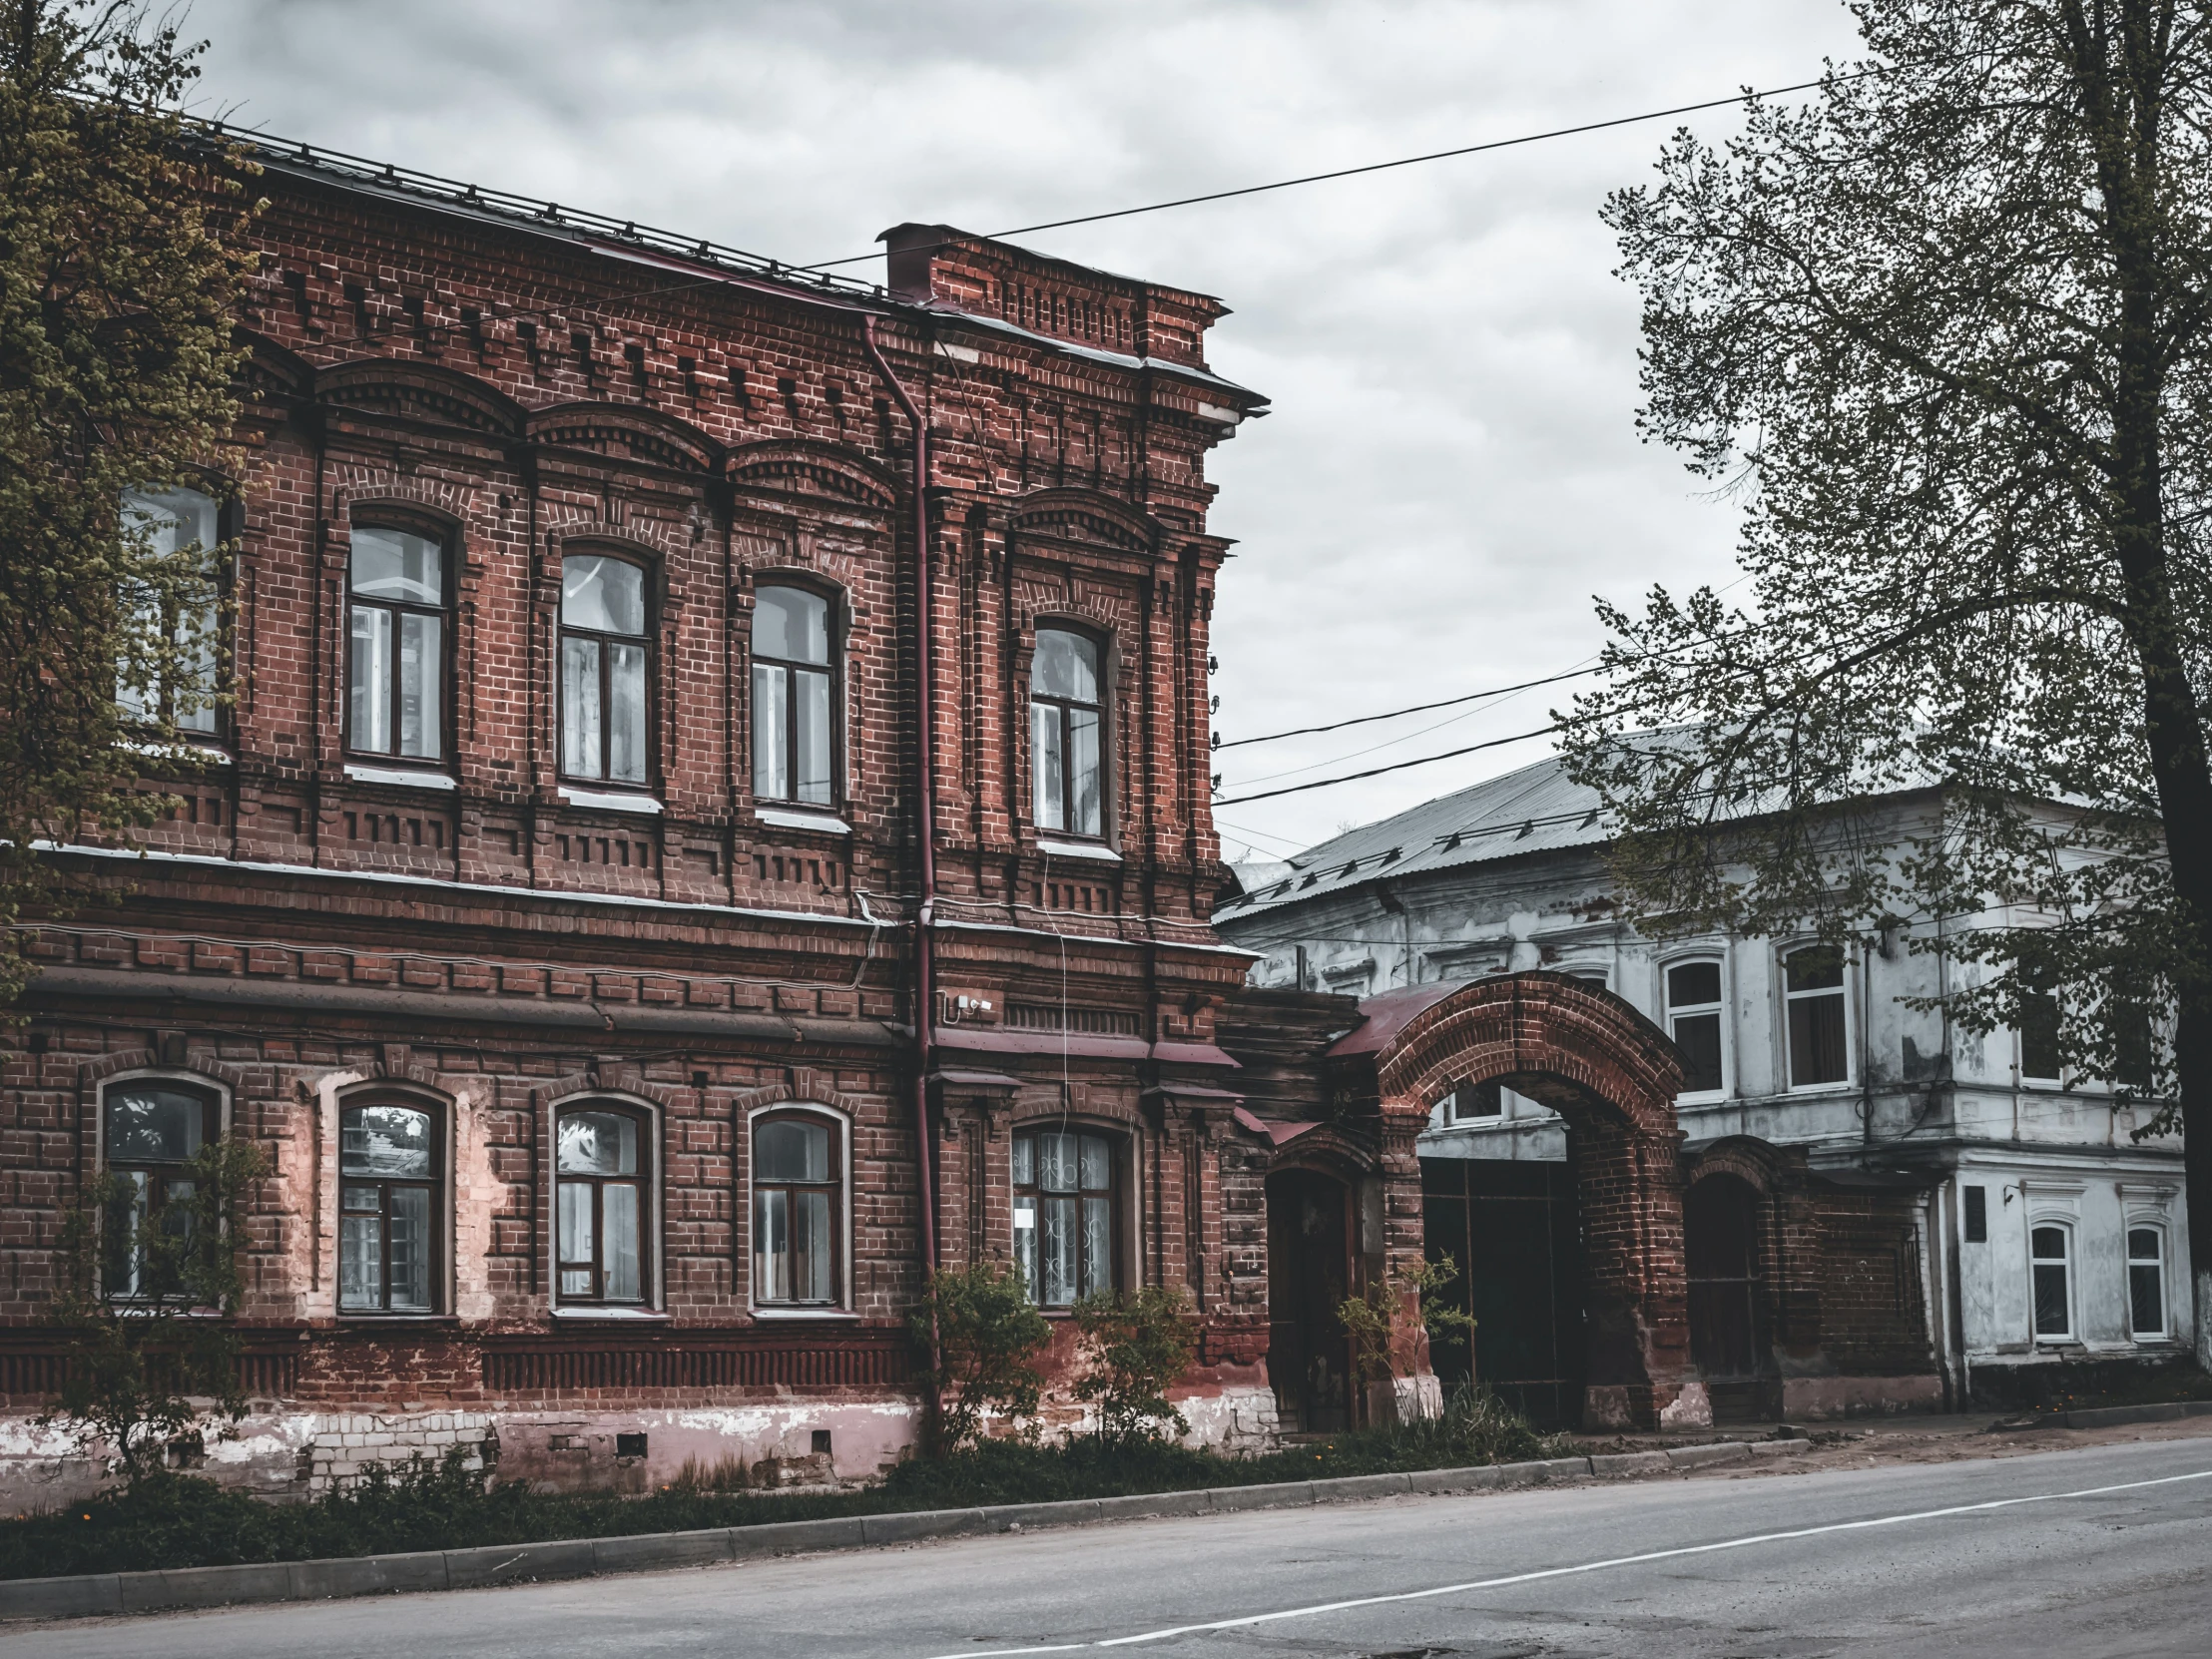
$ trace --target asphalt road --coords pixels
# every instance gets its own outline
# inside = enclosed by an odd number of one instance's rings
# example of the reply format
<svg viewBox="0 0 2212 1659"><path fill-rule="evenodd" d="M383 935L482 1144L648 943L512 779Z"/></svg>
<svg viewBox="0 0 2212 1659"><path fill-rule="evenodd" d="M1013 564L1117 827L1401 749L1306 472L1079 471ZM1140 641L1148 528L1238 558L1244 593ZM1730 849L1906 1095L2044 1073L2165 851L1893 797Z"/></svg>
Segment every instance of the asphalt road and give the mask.
<svg viewBox="0 0 2212 1659"><path fill-rule="evenodd" d="M0 1658L273 1659L461 1655L524 1659L779 1656L927 1659L1041 1652L1193 1659L1353 1656L1386 1659L1539 1655L1808 1659L1829 1654L1997 1659L2212 1655L2212 1438L2128 1443L2003 1459L1625 1483L1140 1522L563 1584L17 1628L0 1634Z"/></svg>

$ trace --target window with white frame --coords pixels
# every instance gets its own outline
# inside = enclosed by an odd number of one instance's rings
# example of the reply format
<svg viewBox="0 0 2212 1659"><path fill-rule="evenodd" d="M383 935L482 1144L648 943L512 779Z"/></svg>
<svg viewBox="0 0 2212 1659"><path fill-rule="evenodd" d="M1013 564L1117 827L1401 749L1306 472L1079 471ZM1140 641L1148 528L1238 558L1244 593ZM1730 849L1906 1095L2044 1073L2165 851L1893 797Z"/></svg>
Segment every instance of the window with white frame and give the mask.
<svg viewBox="0 0 2212 1659"><path fill-rule="evenodd" d="M641 564L609 554L569 554L563 558L560 640L561 772L569 779L641 787L648 783L651 718L648 578Z"/></svg>
<svg viewBox="0 0 2212 1659"><path fill-rule="evenodd" d="M2071 1300L2071 1228L2057 1223L2037 1223L2030 1228L2030 1261L2033 1333L2037 1341L2068 1341L2072 1335Z"/></svg>
<svg viewBox="0 0 2212 1659"><path fill-rule="evenodd" d="M1716 960L1695 960L1670 965L1665 973L1668 1028L1683 1061L1685 1076L1682 1091L1685 1095L1719 1093L1724 1087L1721 963Z"/></svg>
<svg viewBox="0 0 2212 1659"><path fill-rule="evenodd" d="M835 708L830 607L826 596L803 588L763 585L757 590L752 633L754 792L759 800L827 807L833 805Z"/></svg>
<svg viewBox="0 0 2212 1659"><path fill-rule="evenodd" d="M2131 1226L2127 1232L2127 1266L2131 1335L2138 1341L2162 1339L2168 1335L2167 1326L2163 1229L2152 1226Z"/></svg>
<svg viewBox="0 0 2212 1659"><path fill-rule="evenodd" d="M1826 943L1799 947L1785 956L1785 995L1790 1087L1805 1088L1849 1081L1846 998L1843 951Z"/></svg>

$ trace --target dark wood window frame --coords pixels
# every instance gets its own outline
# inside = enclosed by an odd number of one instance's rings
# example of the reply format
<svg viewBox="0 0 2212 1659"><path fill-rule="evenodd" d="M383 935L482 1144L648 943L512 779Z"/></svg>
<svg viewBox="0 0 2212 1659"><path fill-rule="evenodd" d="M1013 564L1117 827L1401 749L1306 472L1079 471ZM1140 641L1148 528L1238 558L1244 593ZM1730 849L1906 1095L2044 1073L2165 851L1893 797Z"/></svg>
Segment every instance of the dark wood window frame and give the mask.
<svg viewBox="0 0 2212 1659"><path fill-rule="evenodd" d="M755 604L748 623L748 663L753 672L748 708L753 740L752 780L757 802L804 811L835 812L844 799L843 710L841 661L844 629L840 625L843 593L830 585L777 572L757 574L754 581ZM821 600L825 606L826 662L818 664L764 654L756 646L760 595L771 589L789 589ZM806 801L798 794L801 775L796 693L802 675L819 675L828 681L829 789L827 802ZM778 797L760 792L758 758L764 717L758 692L758 669L782 670L786 686L782 749L787 778L791 779L792 793Z"/></svg>
<svg viewBox="0 0 2212 1659"><path fill-rule="evenodd" d="M360 763L436 773L452 771L456 746L455 698L458 646L455 594L461 539L457 527L441 519L380 506L356 511L350 522L343 599L338 625L343 652L343 670L339 678L345 753ZM435 541L440 549L440 600L436 606L357 595L351 537L361 529L389 531ZM438 753L435 757L404 755L398 751L402 693L399 665L400 618L407 615L437 618L440 627ZM352 614L356 608L377 608L393 616L387 668L392 748L383 751L358 747L353 718Z"/></svg>
<svg viewBox="0 0 2212 1659"><path fill-rule="evenodd" d="M656 1307L658 1257L657 1114L622 1100L581 1099L563 1103L553 1117L552 1249L556 1306L650 1310ZM564 1121L587 1115L608 1115L630 1120L635 1126L636 1170L630 1174L565 1172L560 1169L560 1131ZM608 1261L606 1221L606 1191L613 1187L629 1187L636 1191L638 1295L620 1297L607 1295ZM563 1253L562 1204L566 1187L589 1194L592 1256L567 1258ZM588 1291L572 1290L565 1282L569 1273L588 1273Z"/></svg>
<svg viewBox="0 0 2212 1659"><path fill-rule="evenodd" d="M1114 1291L1123 1287L1125 1163L1131 1139L1126 1131L1085 1122L1048 1119L1015 1126L1011 1140L1010 1185L1015 1234L1013 1255L1017 1264L1036 1263L1030 1290L1040 1310L1048 1315L1067 1313L1086 1293L1092 1258L1083 1199L1104 1198L1108 1222L1104 1283L1093 1288ZM1072 1203L1074 1291L1065 1301L1047 1300L1043 1293L1045 1204L1055 1200ZM1073 1190L1046 1190L1041 1184L1037 1142L1043 1136L1063 1134L1076 1140L1077 1180ZM1104 1145L1108 1181L1102 1190L1085 1186L1082 1173L1082 1142L1087 1139ZM1020 1180L1023 1142L1029 1143L1029 1180ZM1033 1224L1026 1230L1019 1223L1026 1202ZM1026 1256L1021 1235L1025 1230L1033 1236Z"/></svg>
<svg viewBox="0 0 2212 1659"><path fill-rule="evenodd" d="M1029 703L1031 710L1050 709L1055 720L1062 763L1060 798L1061 827L1048 827L1036 813L1042 759L1035 741L1036 717L1032 711L1028 728L1031 777L1030 807L1039 835L1107 844L1112 835L1113 764L1112 726L1109 716L1111 696L1111 650L1108 638L1094 628L1056 617L1037 621L1030 665ZM1089 645L1096 657L1097 702L1091 703L1037 690L1036 664L1047 634L1065 635ZM1097 716L1098 768L1098 826L1096 830L1073 829L1078 796L1075 770L1066 764L1073 740L1073 716L1083 710Z"/></svg>
<svg viewBox="0 0 2212 1659"><path fill-rule="evenodd" d="M830 1112L789 1106L767 1109L752 1118L748 1138L748 1164L753 1196L751 1217L754 1270L752 1289L754 1305L768 1309L833 1310L846 1306L846 1265L847 1197L844 1161L849 1130L842 1116ZM830 1293L828 1298L774 1297L764 1294L761 1267L765 1255L761 1233L765 1195L781 1193L787 1198L787 1217L796 1207L792 1200L799 1194L827 1193L830 1199L829 1234ZM827 1176L823 1181L763 1177L759 1142L763 1130L780 1123L798 1123L827 1130L829 1138Z"/></svg>
<svg viewBox="0 0 2212 1659"><path fill-rule="evenodd" d="M229 747L235 738L234 710L219 699L238 681L234 653L236 629L228 607L234 590L232 564L220 561L211 582L216 616L214 682L213 688L218 700L209 707L213 722L209 729L177 728L183 742ZM233 479L212 473L184 486L214 503L218 544L236 544L243 536L245 524L244 504ZM166 684L159 688L159 719L173 723L174 688ZM165 629L175 627L175 613L164 617Z"/></svg>
<svg viewBox="0 0 2212 1659"><path fill-rule="evenodd" d="M377 1094L344 1098L339 1104L338 1178L339 1252L339 1318L380 1319L438 1317L445 1312L450 1222L449 1183L450 1117L442 1103L408 1094ZM345 1129L349 1114L377 1107L395 1108L421 1114L429 1120L429 1171L421 1177L348 1172ZM427 1294L422 1309L391 1307L392 1197L397 1191L419 1191L425 1196L423 1237ZM373 1214L379 1219L378 1308L348 1307L343 1302L346 1220ZM376 1191L376 1206L373 1211L350 1204L352 1195L366 1188Z"/></svg>
<svg viewBox="0 0 2212 1659"><path fill-rule="evenodd" d="M557 761L562 782L583 789L650 794L657 776L659 751L658 563L635 549L614 544L579 543L562 546L562 595L555 608L554 691ZM642 627L635 635L571 625L566 614L565 577L567 559L588 557L610 560L636 569L640 574ZM566 693L565 643L570 637L598 644L599 775L577 774L567 771L569 710ZM613 646L639 646L644 658L641 689L645 740L640 779L617 779L611 776L612 739Z"/></svg>
<svg viewBox="0 0 2212 1659"><path fill-rule="evenodd" d="M1786 1075L1790 1090L1845 1087L1852 1082L1849 958L1839 947L1810 942L1789 947L1781 953ZM1833 999L1836 1006L1834 1037L1840 1069L1835 1077L1799 1077L1802 1049L1807 1070L1813 1069L1819 1058L1823 999ZM1792 961L1800 956L1827 953L1832 957L1837 974L1836 983L1792 986ZM1806 1010L1802 1020L1798 1010Z"/></svg>
<svg viewBox="0 0 2212 1659"><path fill-rule="evenodd" d="M113 1113L115 1100L136 1088L148 1091L164 1090L192 1097L200 1112L200 1147L216 1143L226 1131L224 1096L220 1090L197 1078L165 1074L145 1074L107 1081L101 1088L98 1108L100 1116L100 1164L103 1173L116 1177L145 1176L145 1213L149 1222L179 1196L173 1192L189 1159L155 1159L117 1155ZM113 1240L102 1253L101 1270L104 1276L113 1274L123 1266ZM120 1195L102 1225L112 1227L124 1201Z"/></svg>

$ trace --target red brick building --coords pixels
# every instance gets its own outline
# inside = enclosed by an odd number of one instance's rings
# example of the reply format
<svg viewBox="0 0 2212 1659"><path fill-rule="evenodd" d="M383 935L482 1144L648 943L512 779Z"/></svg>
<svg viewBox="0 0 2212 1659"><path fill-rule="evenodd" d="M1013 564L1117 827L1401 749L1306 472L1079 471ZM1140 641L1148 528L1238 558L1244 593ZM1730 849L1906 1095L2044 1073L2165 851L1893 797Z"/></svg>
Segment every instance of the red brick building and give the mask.
<svg viewBox="0 0 2212 1659"><path fill-rule="evenodd" d="M16 1499L82 1484L88 1471L27 1421L62 1361L41 1320L61 1214L86 1172L108 1166L160 1191L164 1168L213 1135L251 1137L273 1160L247 1225L249 1421L209 1462L265 1490L314 1490L367 1461L480 1443L510 1476L644 1486L695 1458L782 1479L868 1476L914 1439L910 1311L928 1263L1018 1259L1048 1310L1099 1287L1184 1286L1205 1331L1184 1407L1202 1440L1265 1444L1287 1410L1320 1421L1358 1408L1325 1333L1302 1339L1299 1382L1270 1377L1270 1203L1294 1176L1336 1195L1315 1301L1418 1259L1421 1199L1386 1051L1365 1050L1366 1085L1337 1089L1325 1050L1359 1015L1341 998L1286 1023L1241 995L1248 962L1208 925L1220 867L1208 807L1208 635L1225 543L1207 532L1206 455L1265 403L1206 367L1218 301L927 225L888 232L888 290L796 273L734 252L337 157L268 149L242 476L209 485L238 541L223 706L147 859L76 845L55 856L118 899L48 927L0 1106L6 1210L0 1469ZM1626 1361L1644 1416L1667 1404L1665 1342Z"/></svg>

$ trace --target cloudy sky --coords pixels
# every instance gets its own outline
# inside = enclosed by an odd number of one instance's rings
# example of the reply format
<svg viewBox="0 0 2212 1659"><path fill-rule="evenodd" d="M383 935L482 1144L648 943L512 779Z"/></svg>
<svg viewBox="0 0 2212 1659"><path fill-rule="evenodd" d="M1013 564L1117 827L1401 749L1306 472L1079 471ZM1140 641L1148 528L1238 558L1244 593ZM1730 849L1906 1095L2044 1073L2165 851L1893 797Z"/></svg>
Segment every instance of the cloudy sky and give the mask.
<svg viewBox="0 0 2212 1659"><path fill-rule="evenodd" d="M891 223L939 220L982 232L1568 126L1810 79L1854 42L1839 0L1441 0L1431 3L1243 0L196 0L188 27L211 40L202 106L295 139L597 210L799 262L864 253ZM1218 294L1235 310L1212 334L1213 367L1272 396L1275 410L1217 452L1215 528L1241 542L1215 612L1223 738L1247 738L1506 685L1584 664L1600 644L1590 596L1729 578L1735 514L1634 433L1637 309L1596 213L1608 189L1647 179L1667 122L1024 239L1043 252ZM1226 751L1218 761L1229 797L1408 759L1539 727L1564 688L1352 731ZM1355 784L1221 809L1226 852L1279 853L1540 757L1541 739ZM1690 120L1716 138L1734 125L1720 110Z"/></svg>

